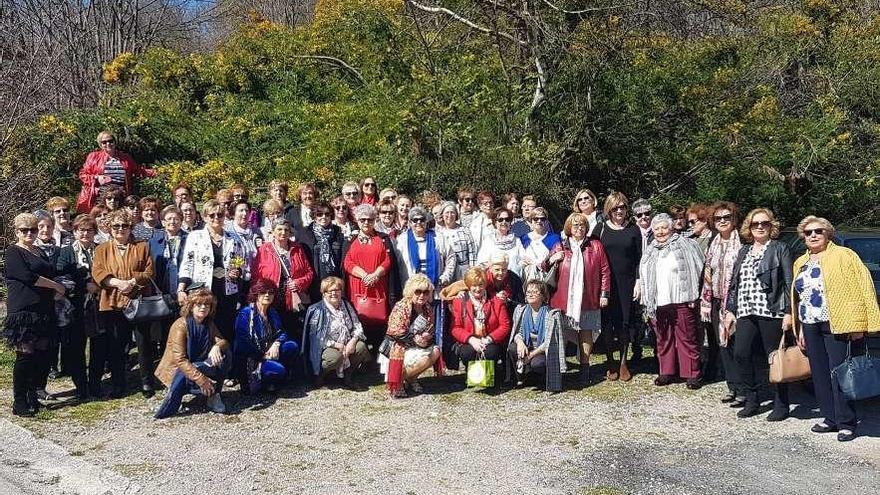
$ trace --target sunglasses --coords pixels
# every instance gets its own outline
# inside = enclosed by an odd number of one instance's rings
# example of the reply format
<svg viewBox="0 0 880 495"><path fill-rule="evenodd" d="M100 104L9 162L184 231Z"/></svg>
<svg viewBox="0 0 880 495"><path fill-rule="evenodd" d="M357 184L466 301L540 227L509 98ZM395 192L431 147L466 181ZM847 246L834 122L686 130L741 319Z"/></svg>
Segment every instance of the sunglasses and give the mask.
<svg viewBox="0 0 880 495"><path fill-rule="evenodd" d="M426 222L426 219L423 217L414 217L416 218L412 218L410 221L415 224L424 223Z"/></svg>
<svg viewBox="0 0 880 495"><path fill-rule="evenodd" d="M584 201L592 201L592 198L590 197L579 197L581 198L577 198L578 203L579 202Z"/></svg>
<svg viewBox="0 0 880 495"><path fill-rule="evenodd" d="M696 219L689 219L687 222L688 225L692 225L691 226L696 224L698 220Z"/></svg>
<svg viewBox="0 0 880 495"><path fill-rule="evenodd" d="M383 215L392 215L396 212L393 210L381 210L379 213Z"/></svg>
<svg viewBox="0 0 880 495"><path fill-rule="evenodd" d="M76 232L81 234L94 233L96 232L95 229L77 229Z"/></svg>
<svg viewBox="0 0 880 495"><path fill-rule="evenodd" d="M757 222L751 222L750 224L750 228L753 229L766 229L771 227L772 223L769 221L759 221Z"/></svg>
<svg viewBox="0 0 880 495"><path fill-rule="evenodd" d="M53 210L53 213L57 214L70 212L68 208L61 208Z"/></svg>
<svg viewBox="0 0 880 495"><path fill-rule="evenodd" d="M225 215L221 213L211 213L207 215L207 217L212 219L223 218L225 217Z"/></svg>
<svg viewBox="0 0 880 495"><path fill-rule="evenodd" d="M627 210L627 206L625 205L620 205L611 209L612 212L623 212Z"/></svg>
<svg viewBox="0 0 880 495"><path fill-rule="evenodd" d="M329 216L330 213L327 211L317 211L319 212L315 212L315 217L318 218Z"/></svg>
<svg viewBox="0 0 880 495"><path fill-rule="evenodd" d="M824 236L826 232L826 228L817 228L815 229L806 229L802 232L804 232L804 237L809 237L815 234L819 236Z"/></svg>
<svg viewBox="0 0 880 495"><path fill-rule="evenodd" d="M417 289L415 290L414 291L414 295L428 295L429 293L430 292L426 289Z"/></svg>
<svg viewBox="0 0 880 495"><path fill-rule="evenodd" d="M717 222L727 222L731 221L733 215L729 214L724 214L726 215L721 215L715 216L713 217L716 223Z"/></svg>
<svg viewBox="0 0 880 495"><path fill-rule="evenodd" d="M114 224L110 227L114 230L118 230L116 231L122 230L126 230L131 228L131 224Z"/></svg>
<svg viewBox="0 0 880 495"><path fill-rule="evenodd" d="M364 187L376 188L376 184L374 183L364 183Z"/></svg>
<svg viewBox="0 0 880 495"><path fill-rule="evenodd" d="M358 194L358 192L356 191L351 191L347 192L342 193L346 196L357 196Z"/></svg>
<svg viewBox="0 0 880 495"><path fill-rule="evenodd" d="M459 198L459 201L468 202L473 202L474 200L474 198L472 197L462 197L464 198Z"/></svg>
<svg viewBox="0 0 880 495"><path fill-rule="evenodd" d="M329 289L323 293L327 294L340 293L343 291L339 288L331 288L333 289Z"/></svg>
<svg viewBox="0 0 880 495"><path fill-rule="evenodd" d="M333 208L337 211L343 211L348 210L348 207L346 206L336 206Z"/></svg>
<svg viewBox="0 0 880 495"><path fill-rule="evenodd" d="M511 221L509 217L499 217L495 220L499 223L510 223L510 221Z"/></svg>
<svg viewBox="0 0 880 495"><path fill-rule="evenodd" d="M574 223L570 226L573 228L585 228L587 227L586 224L580 223Z"/></svg>
<svg viewBox="0 0 880 495"><path fill-rule="evenodd" d="M547 217L534 217L531 219L535 222L539 223L543 222L547 220Z"/></svg>
<svg viewBox="0 0 880 495"><path fill-rule="evenodd" d="M115 142L115 140L111 139L107 139L109 140L103 140L102 139L101 144L111 144Z"/></svg>
<svg viewBox="0 0 880 495"><path fill-rule="evenodd" d="M651 217L651 211L647 211L645 212L635 213L635 218Z"/></svg>
<svg viewBox="0 0 880 495"><path fill-rule="evenodd" d="M35 234L38 232L38 228L34 227L30 228L19 228L17 229L20 233L25 234Z"/></svg>
<svg viewBox="0 0 880 495"><path fill-rule="evenodd" d="M371 223L375 222L375 219L373 218L360 218L356 220L360 223Z"/></svg>

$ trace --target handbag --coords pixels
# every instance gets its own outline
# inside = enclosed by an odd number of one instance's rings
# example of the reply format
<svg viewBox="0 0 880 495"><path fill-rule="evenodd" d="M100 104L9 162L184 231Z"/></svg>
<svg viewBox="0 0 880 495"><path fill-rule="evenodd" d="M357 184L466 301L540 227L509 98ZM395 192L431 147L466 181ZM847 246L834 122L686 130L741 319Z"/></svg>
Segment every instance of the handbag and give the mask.
<svg viewBox="0 0 880 495"><path fill-rule="evenodd" d="M162 294L158 287L152 279L150 280L157 294L150 296L140 296L131 299L123 310L123 314L127 320L133 323L144 323L164 320L173 316L172 305L173 300L171 295L166 294Z"/></svg>
<svg viewBox="0 0 880 495"><path fill-rule="evenodd" d="M365 294L355 295L352 302L356 312L362 324L370 326L380 326L385 324L388 316L387 311L387 302L385 298L378 295L371 297L368 294L371 288L367 288Z"/></svg>
<svg viewBox="0 0 880 495"><path fill-rule="evenodd" d="M832 370L832 376L836 379L845 398L849 400L861 400L880 396L880 358L871 355L867 345L867 339L863 339L865 343L865 354L860 356L852 357L851 352L851 340L848 344L846 360Z"/></svg>
<svg viewBox="0 0 880 495"><path fill-rule="evenodd" d="M785 347L785 332L784 330L778 348L770 353L768 359L770 367L769 374L769 379L770 383L787 383L805 380L811 376L810 366L808 358L797 345Z"/></svg>
<svg viewBox="0 0 880 495"><path fill-rule="evenodd" d="M393 341L389 336L385 336L383 340L380 344L378 348L378 353L388 358L389 357Z"/></svg>
<svg viewBox="0 0 880 495"><path fill-rule="evenodd" d="M467 369L467 378L466 385L469 387L478 387L489 388L494 387L495 367L494 361L485 359L484 353L479 360L474 360L469 363Z"/></svg>

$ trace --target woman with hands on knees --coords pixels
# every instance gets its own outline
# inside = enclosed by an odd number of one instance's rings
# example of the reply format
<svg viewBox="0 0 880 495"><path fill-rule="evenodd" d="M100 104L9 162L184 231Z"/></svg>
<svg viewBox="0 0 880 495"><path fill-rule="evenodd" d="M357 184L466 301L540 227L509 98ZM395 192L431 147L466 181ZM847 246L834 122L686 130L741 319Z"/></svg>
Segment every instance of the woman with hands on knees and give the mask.
<svg viewBox="0 0 880 495"><path fill-rule="evenodd" d="M450 332L456 342L456 352L461 361L465 363L479 359L486 359L494 361L501 357L511 328L510 318L503 299L496 297L488 297L486 289L486 275L483 269L474 266L465 273L464 282L467 288L462 297L457 297L451 300L452 319Z"/></svg>
<svg viewBox="0 0 880 495"><path fill-rule="evenodd" d="M519 305L513 313L511 337L508 347L508 379L512 370L516 373L516 385L521 386L527 373L535 373L545 377L545 391L558 392L562 390L562 374L566 369L564 342L562 335L563 326L562 311L548 307L549 296L546 284L537 280L530 280L526 285L526 304Z"/></svg>

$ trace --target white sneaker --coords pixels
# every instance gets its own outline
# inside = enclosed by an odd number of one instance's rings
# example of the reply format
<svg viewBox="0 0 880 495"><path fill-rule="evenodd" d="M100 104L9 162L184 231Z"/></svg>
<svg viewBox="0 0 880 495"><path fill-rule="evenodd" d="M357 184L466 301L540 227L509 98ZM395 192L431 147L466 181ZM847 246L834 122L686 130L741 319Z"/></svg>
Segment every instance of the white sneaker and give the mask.
<svg viewBox="0 0 880 495"><path fill-rule="evenodd" d="M216 413L223 414L226 412L226 408L220 393L216 393L211 396L207 398L206 404L209 410Z"/></svg>

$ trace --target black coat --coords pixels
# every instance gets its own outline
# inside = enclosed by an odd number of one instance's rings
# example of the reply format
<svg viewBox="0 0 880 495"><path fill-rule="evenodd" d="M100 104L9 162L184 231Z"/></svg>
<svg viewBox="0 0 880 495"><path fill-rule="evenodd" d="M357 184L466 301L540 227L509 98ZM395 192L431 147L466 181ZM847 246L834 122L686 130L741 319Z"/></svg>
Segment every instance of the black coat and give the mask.
<svg viewBox="0 0 880 495"><path fill-rule="evenodd" d="M768 308L773 313L791 314L790 288L793 280L793 260L788 246L784 243L777 240L771 240L767 246L763 256L758 266L757 277L763 289L767 296ZM726 309L736 315L738 307L738 295L741 266L752 245L743 245L738 254L732 273L728 294Z"/></svg>

